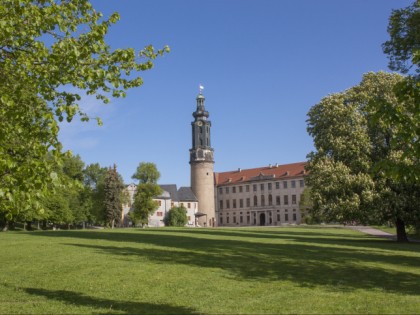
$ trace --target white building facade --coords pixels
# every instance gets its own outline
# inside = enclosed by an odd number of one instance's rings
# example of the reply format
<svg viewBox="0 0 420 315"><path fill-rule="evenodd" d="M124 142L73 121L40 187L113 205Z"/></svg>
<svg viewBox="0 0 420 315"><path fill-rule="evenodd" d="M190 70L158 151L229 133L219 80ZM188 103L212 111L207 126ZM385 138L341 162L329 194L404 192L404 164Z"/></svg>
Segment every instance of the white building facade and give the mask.
<svg viewBox="0 0 420 315"><path fill-rule="evenodd" d="M153 227L160 227L164 226L163 220L170 209L174 207L183 206L187 210L188 226L196 226L195 214L198 212L198 202L190 187L180 187L178 190L176 185L159 185L163 191L161 195L154 199L158 204L158 209L149 217L148 226ZM130 203L123 205L123 221L125 226L131 226L131 222L128 215L132 208L137 187L135 184L129 184L126 188L130 198Z"/></svg>

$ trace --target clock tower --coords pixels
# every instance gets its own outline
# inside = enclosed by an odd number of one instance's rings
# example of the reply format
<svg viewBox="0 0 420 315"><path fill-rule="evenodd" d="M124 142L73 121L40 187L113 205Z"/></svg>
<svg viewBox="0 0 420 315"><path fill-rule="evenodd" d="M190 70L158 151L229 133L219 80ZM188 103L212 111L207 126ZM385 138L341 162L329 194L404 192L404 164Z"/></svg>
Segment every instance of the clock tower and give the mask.
<svg viewBox="0 0 420 315"><path fill-rule="evenodd" d="M210 128L211 130L211 121L208 120L209 114L204 105L205 99L202 94L200 85L200 92L196 99L197 105L196 111L192 113L194 120L191 124L192 126L192 147L190 151L191 179L191 187L198 200L198 224L201 226L216 226L214 196L214 176L213 172L214 158L214 151L211 145Z"/></svg>

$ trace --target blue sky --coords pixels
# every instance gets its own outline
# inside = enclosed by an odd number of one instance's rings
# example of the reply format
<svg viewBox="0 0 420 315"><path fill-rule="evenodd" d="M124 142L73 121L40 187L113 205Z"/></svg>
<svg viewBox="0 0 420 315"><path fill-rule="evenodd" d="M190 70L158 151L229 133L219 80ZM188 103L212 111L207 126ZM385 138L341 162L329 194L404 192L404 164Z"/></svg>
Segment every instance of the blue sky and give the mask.
<svg viewBox="0 0 420 315"><path fill-rule="evenodd" d="M112 48L132 47L138 50L151 43L157 49L169 44L172 52L156 60L154 69L143 73L144 85L134 90L129 90L126 98L113 100L105 106L92 97L85 97L81 104L91 116L100 116L105 124L100 128L94 122L82 123L76 121L61 126L60 137L65 149L80 155L86 164L99 162L103 167L116 163L126 183L132 182L131 177L140 162L155 162L161 174L160 184L190 185L189 150L191 146L191 124L200 82L205 88L203 92L212 123L212 145L215 150L215 170L220 172L243 168L252 168L277 163L281 164L304 161L313 147L312 140L306 131L306 115L309 109L326 95L344 90L359 83L364 73L371 71L387 70L387 59L380 46L388 37L386 30L391 10L409 5L413 1L397 0L296 0L160 0L148 1L126 0L95 1L94 7L108 16L115 11L120 12L121 20L111 28L107 39Z"/></svg>

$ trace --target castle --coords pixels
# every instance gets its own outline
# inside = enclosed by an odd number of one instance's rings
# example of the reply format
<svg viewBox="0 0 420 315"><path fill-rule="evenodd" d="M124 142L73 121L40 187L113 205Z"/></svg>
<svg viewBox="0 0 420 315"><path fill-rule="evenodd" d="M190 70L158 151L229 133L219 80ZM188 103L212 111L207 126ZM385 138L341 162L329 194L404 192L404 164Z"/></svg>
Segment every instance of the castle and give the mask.
<svg viewBox="0 0 420 315"><path fill-rule="evenodd" d="M306 162L295 163L283 165L276 164L252 169L238 169L233 171L214 173L214 150L211 146L211 123L209 119L209 113L205 108L205 99L200 88L200 92L196 99L196 109L193 113L194 120L191 124L192 128L192 146L190 150L191 187L182 187L177 189L176 185L160 185L163 193L155 199L158 203L159 207L149 219L149 226L163 226L163 219L167 212L174 206L183 206L187 209L188 225L209 227L224 226L272 226L288 224L300 224L302 217L302 212L299 207L300 198L305 188ZM131 183L127 188L132 201L137 186ZM124 205L123 216L127 221L127 215L131 208L131 203Z"/></svg>

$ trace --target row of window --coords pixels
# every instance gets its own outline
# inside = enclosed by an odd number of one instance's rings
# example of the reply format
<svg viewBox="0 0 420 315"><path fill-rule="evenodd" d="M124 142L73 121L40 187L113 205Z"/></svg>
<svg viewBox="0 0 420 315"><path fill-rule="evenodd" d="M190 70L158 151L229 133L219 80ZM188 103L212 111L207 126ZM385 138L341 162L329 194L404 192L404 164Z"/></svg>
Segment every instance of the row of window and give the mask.
<svg viewBox="0 0 420 315"><path fill-rule="evenodd" d="M239 217L234 215L232 218L232 223L234 224L241 223L241 224L245 223L244 221L244 217L241 212L241 214ZM284 221L281 221L281 215L278 210L277 212L278 212L276 216L277 222L289 222L289 215L288 213L284 213ZM271 212L269 212L268 220L267 223L272 225L273 221L273 217ZM246 224L251 224L251 217L248 212L246 216ZM292 214L292 221L295 222L297 221L297 213L295 212L293 213ZM256 213L253 213L253 224L256 225L257 223L257 217ZM219 225L223 225L224 219L221 214L219 218ZM230 217L226 215L226 224L230 224ZM297 209L293 209L294 212Z"/></svg>
<svg viewBox="0 0 420 315"><path fill-rule="evenodd" d="M226 209L230 209L231 205L233 209L238 208L244 208L244 199L238 199L240 203L237 203L237 199L230 200L219 200L219 210ZM253 207L260 206L272 206L274 205L273 201L273 197L270 193L268 196L267 205L265 195L260 195L260 202L258 202L258 197L256 196L253 197ZM283 205L289 205L289 196L284 194L283 199ZM297 204L297 195L291 195L291 204ZM281 197L276 195L275 205L281 205ZM246 198L245 203L246 207L251 207L251 198ZM232 205L231 203L232 200Z"/></svg>
<svg viewBox="0 0 420 315"><path fill-rule="evenodd" d="M226 194L230 193L230 189L232 189L232 193L238 193L236 192L242 193L244 189L244 186L232 186L227 187L219 187L219 194L223 194L224 189ZM260 189L260 191L264 191L267 184L267 190L272 190L273 188L273 183L261 183L260 185L259 183ZM296 188L297 182L296 180L291 180L290 183L291 188ZM252 188L255 193L258 189L258 184L253 184ZM283 181L283 188L286 189L288 188L288 181ZM275 189L280 189L280 183L279 181L274 183L275 185ZM304 187L304 180L299 180L298 183L299 183L299 187ZM250 186L252 185L245 185L245 192L250 192Z"/></svg>
<svg viewBox="0 0 420 315"><path fill-rule="evenodd" d="M162 201L160 200L156 201L158 202L158 206L161 207L162 205ZM187 205L187 209L191 209L191 203L188 202ZM171 202L171 208L175 206L175 203L173 202ZM185 207L185 205L182 201L180 204L180 206Z"/></svg>

